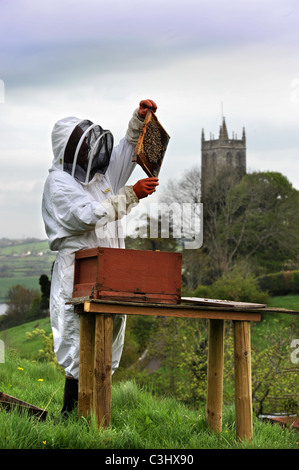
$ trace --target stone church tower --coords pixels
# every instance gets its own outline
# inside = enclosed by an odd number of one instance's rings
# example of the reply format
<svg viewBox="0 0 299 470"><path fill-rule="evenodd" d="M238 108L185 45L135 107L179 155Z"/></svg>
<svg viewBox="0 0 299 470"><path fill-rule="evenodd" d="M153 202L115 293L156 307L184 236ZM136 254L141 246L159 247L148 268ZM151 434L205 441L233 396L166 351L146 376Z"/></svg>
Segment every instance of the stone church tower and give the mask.
<svg viewBox="0 0 299 470"><path fill-rule="evenodd" d="M219 170L225 167L235 167L239 172L241 178L246 172L246 142L245 129L243 129L242 139L238 140L233 132L232 139L229 139L225 119L223 116L223 121L220 127L219 138L215 140L213 135L210 140L205 140L204 131L203 129L202 131L201 167L201 201L204 202L206 192L209 186L217 176L219 172Z"/></svg>

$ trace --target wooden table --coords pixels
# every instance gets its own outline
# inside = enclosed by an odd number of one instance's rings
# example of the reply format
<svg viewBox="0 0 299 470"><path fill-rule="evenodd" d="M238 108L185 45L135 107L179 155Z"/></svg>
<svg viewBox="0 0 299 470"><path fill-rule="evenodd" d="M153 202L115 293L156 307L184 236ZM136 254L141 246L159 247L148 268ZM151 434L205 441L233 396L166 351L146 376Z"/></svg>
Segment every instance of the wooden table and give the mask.
<svg viewBox="0 0 299 470"><path fill-rule="evenodd" d="M78 414L87 416L94 412L98 426L109 426L111 413L112 355L113 314L165 316L209 319L208 358L206 417L208 427L217 432L221 432L222 428L223 375L224 355L224 320L233 320L234 329L235 402L236 420L236 438L251 440L252 436L252 404L250 322L255 321L261 321L263 312L274 311L262 305L220 301L204 301L200 303L197 299L185 298L185 302L177 305L101 300L92 300L88 298L75 298L71 301L75 306L75 312L80 315L80 350Z"/></svg>

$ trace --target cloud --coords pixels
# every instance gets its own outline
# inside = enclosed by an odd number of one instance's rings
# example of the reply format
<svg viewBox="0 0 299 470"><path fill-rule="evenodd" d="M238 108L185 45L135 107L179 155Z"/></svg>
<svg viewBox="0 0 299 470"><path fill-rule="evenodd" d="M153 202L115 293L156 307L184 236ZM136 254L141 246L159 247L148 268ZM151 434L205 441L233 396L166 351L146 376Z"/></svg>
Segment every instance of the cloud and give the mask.
<svg viewBox="0 0 299 470"><path fill-rule="evenodd" d="M201 133L203 127L208 139L210 134L218 135L223 109L230 136L234 131L240 137L244 126L247 134L247 168L258 170L263 168L281 171L299 190L298 142L297 133L299 113L298 28L298 2L291 0L254 0L250 2L211 0L162 1L154 0L141 4L138 0L112 1L87 0L83 3L69 0L42 2L31 0L1 0L0 35L1 84L5 90L4 100L0 101L0 136L1 182L0 203L1 218L7 222L1 228L0 236L33 232L45 237L41 222L40 207L43 183L52 160L51 133L54 123L63 116L71 115L87 117L113 132L116 144L125 133L128 120L141 98L153 98L158 104L157 116L171 137L161 174L160 189L168 178L178 178L185 169L200 163ZM131 178L145 177L139 168Z"/></svg>
<svg viewBox="0 0 299 470"><path fill-rule="evenodd" d="M247 45L266 44L279 45L292 42L297 37L295 20L298 7L293 1L276 2L278 7L273 8L273 0L244 2L233 0L229 2L188 0L184 2L152 0L141 5L138 1L131 0L127 2L88 0L83 3L74 1L52 1L48 3L31 0L16 0L2 4L0 27L3 40L0 47L6 59L2 64L3 78L12 85L49 85L82 79L86 73L90 75L137 70L146 66L148 69L157 68L176 59L196 54L202 56L242 47Z"/></svg>

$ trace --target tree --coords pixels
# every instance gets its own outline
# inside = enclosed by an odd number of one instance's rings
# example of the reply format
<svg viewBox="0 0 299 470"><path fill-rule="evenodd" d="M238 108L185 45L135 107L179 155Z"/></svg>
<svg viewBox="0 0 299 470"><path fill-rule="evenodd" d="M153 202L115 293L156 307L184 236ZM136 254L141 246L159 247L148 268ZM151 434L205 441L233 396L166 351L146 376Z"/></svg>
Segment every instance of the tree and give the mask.
<svg viewBox="0 0 299 470"><path fill-rule="evenodd" d="M1 319L1 325L2 329L18 325L24 323L30 319L28 318L33 301L40 295L38 290L33 289L29 289L21 285L17 285L10 287L7 293L7 301L8 307L6 312Z"/></svg>
<svg viewBox="0 0 299 470"><path fill-rule="evenodd" d="M159 200L162 202L166 202L170 204L173 202L184 203L201 203L201 174L200 170L198 166L195 166L190 169L184 172L182 176L178 181L172 179L168 181L162 195L160 196Z"/></svg>
<svg viewBox="0 0 299 470"><path fill-rule="evenodd" d="M226 272L212 284L207 286L199 285L195 290L193 294L196 297L204 297L214 299L223 299L243 302L247 302L267 304L269 300L269 297L267 293L261 291L257 279L253 277L251 273L247 271L246 265L243 266L239 265L235 265L231 271Z"/></svg>
<svg viewBox="0 0 299 470"><path fill-rule="evenodd" d="M236 185L229 194L228 200L240 201L233 215L234 229L231 233L232 240L235 245L232 256L238 251L244 259L253 261L271 271L280 269L287 258L295 258L299 252L299 239L298 235L299 223L299 192L292 187L291 183L282 174L275 172L261 172L244 176L240 184Z"/></svg>
<svg viewBox="0 0 299 470"><path fill-rule="evenodd" d="M39 279L39 282L41 290L41 304L40 306L42 310L48 310L49 308L49 300L50 294L51 282L46 274L42 274Z"/></svg>
<svg viewBox="0 0 299 470"><path fill-rule="evenodd" d="M296 394L298 379L298 364L293 364L290 360L290 346L292 339L296 334L296 325L295 320L290 322L282 318L265 317L263 325L254 323L252 327L252 335L253 345L251 358L252 376L252 397L254 410L257 416L264 413L283 412L295 413L298 409L298 394ZM224 383L234 383L234 361L233 328L232 323L227 323L225 347ZM228 388L224 394L224 399L229 401L233 399L234 388ZM280 404L276 410L275 401Z"/></svg>
<svg viewBox="0 0 299 470"><path fill-rule="evenodd" d="M194 250L200 247L195 243L190 243L195 237L195 240L199 241L202 228L201 224L202 210L200 199L200 182L201 180L199 167L194 167L190 170L185 172L179 181L169 180L164 191L162 193L159 198L159 202L161 205L166 204L172 214L173 233L182 239L180 243L183 249L187 249Z"/></svg>
<svg viewBox="0 0 299 470"><path fill-rule="evenodd" d="M212 276L214 279L220 276L225 272L231 270L233 266L241 260L249 262L253 271L257 274L278 270L283 266L284 261L296 257L299 251L299 239L298 235L299 221L299 192L295 190L285 177L279 173L273 172L266 172L246 174L238 184L232 169L224 169L208 192L204 208L204 249L208 254L210 260Z"/></svg>
<svg viewBox="0 0 299 470"><path fill-rule="evenodd" d="M232 167L224 167L207 192L203 206L203 244L201 248L196 250L183 250L183 281L188 288L194 288L199 284L211 283L224 273L230 271L234 265L246 261L256 275L281 269L286 261L296 258L299 252L299 192L295 190L285 176L276 172L257 172L244 175L241 180L238 172ZM179 204L188 203L195 205L200 202L200 168L194 167L187 171L179 181L170 180L159 200L170 204L175 202Z"/></svg>
<svg viewBox="0 0 299 470"><path fill-rule="evenodd" d="M148 375L148 379L160 393L174 396L179 400L192 405L196 404L205 399L206 395L207 363L207 346L208 324L206 320L200 319L174 318L170 317L158 317L155 331L148 344L148 359L156 359L159 365L158 369ZM146 375L141 378L146 384Z"/></svg>
<svg viewBox="0 0 299 470"><path fill-rule="evenodd" d="M194 166L189 170L185 172L179 180L169 180L159 199L159 202L168 204L170 208L176 203L178 208L178 217L174 217L174 223L175 227L174 232L179 230L181 225L184 238L181 239L179 245L182 251L182 259L183 263L182 276L182 285L191 290L195 288L205 280L207 272L206 268L207 264L206 254L195 244L185 245L184 240L191 240L195 237L202 237L202 232L203 228L200 224L202 218L201 195L201 173L198 166ZM199 226L193 222L196 220L199 221ZM191 209L184 212L184 208ZM185 224L181 221L183 216Z"/></svg>

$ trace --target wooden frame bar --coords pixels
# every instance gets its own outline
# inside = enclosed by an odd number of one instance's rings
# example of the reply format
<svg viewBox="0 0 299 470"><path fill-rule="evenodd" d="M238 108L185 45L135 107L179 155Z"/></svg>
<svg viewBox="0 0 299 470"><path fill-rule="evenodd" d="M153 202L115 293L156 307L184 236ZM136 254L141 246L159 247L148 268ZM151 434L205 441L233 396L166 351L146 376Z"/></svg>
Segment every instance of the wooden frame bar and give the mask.
<svg viewBox="0 0 299 470"><path fill-rule="evenodd" d="M82 315L80 318L80 346L79 369L79 375L78 406L78 412L80 416L85 416L89 414L93 406L93 391L94 369L94 361L95 319L95 315Z"/></svg>
<svg viewBox="0 0 299 470"><path fill-rule="evenodd" d="M222 428L222 413L223 391L223 379L224 357L224 320L219 320L211 319L209 322L208 349L208 362L207 385L206 421L208 426L215 432L221 432Z"/></svg>
<svg viewBox="0 0 299 470"><path fill-rule="evenodd" d="M250 328L250 322L246 321L234 321L234 352L235 374L235 399L236 421L236 436L239 440L244 439L251 440L253 431L252 426L252 393L251 370L251 351Z"/></svg>
<svg viewBox="0 0 299 470"><path fill-rule="evenodd" d="M112 348L113 326L113 319L111 315L96 315L95 334L94 367L93 400L94 411L99 425L105 427L110 425L111 411L111 396L112 374Z"/></svg>

